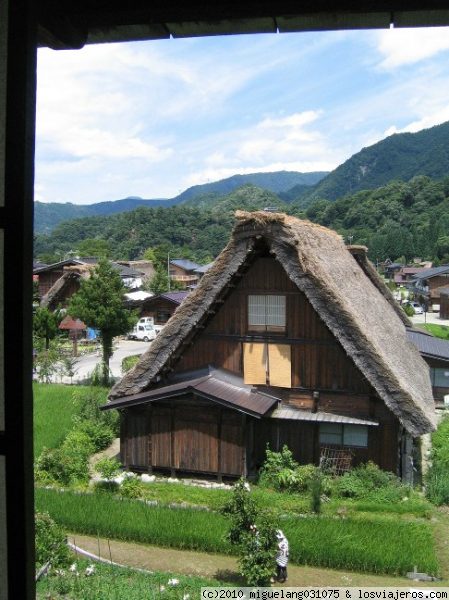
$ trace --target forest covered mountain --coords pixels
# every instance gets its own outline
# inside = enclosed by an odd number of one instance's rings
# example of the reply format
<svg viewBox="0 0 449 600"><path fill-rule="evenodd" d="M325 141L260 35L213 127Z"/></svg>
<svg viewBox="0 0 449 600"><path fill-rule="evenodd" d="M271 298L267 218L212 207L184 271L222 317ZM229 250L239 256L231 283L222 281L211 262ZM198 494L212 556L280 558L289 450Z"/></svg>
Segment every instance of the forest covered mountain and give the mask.
<svg viewBox="0 0 449 600"><path fill-rule="evenodd" d="M227 243L234 221L235 209L253 210L262 209L268 206L319 223L336 230L349 242L368 246L370 258L375 262L389 258L393 260L403 256L407 261L417 257L449 263L449 177L436 181L424 176L416 176L408 182L395 181L374 190L365 190L335 201L319 200L310 205L306 211L284 202L271 192L249 184L211 203L192 205L188 203L167 208L158 207L152 208L141 207L133 211L107 216L87 217L62 223L49 235L35 235L35 256L44 262L52 262L63 257L65 253L78 252L82 255L95 254L100 246L113 259L140 259L148 248L162 248L172 256L189 258L203 264L215 258Z"/></svg>
<svg viewBox="0 0 449 600"><path fill-rule="evenodd" d="M78 205L71 203L53 203L35 202L34 228L36 233L50 233L56 225L64 221L90 216L107 215L130 211L142 206L149 208L161 206L166 207L174 206L188 202L193 205L197 197L200 204L204 204L206 197L211 202L228 194L244 185L249 184L277 193L286 192L293 187L300 185L301 189L315 184L325 176L328 172L316 172L304 173L288 171L278 171L280 172L257 173L242 175L236 175L217 181L191 187L172 199L145 199L132 196L124 199L83 205Z"/></svg>
<svg viewBox="0 0 449 600"><path fill-rule="evenodd" d="M254 174L259 182L276 188L276 192L248 183L235 189L247 176L236 176L211 184L190 188L171 201L149 201L133 198L115 202L79 207L83 211L89 209L99 211L94 215L61 222L48 234L41 234L36 226L35 257L45 262L52 262L70 252L95 253L99 247L113 259L140 259L148 247L164 247L172 254L206 263L215 257L226 244L234 221L233 213L237 209L254 210L268 207L309 219L332 228L354 243L367 245L372 260L395 259L402 256L409 260L416 256L437 261L449 261L449 122L414 134L397 134L361 151L313 186L306 184L312 180L298 173L302 180L279 192L280 187L290 185L295 178L293 173ZM348 190L360 186L367 188L351 194ZM134 202L141 205L136 209L130 210ZM311 174L318 179L323 174ZM229 194L223 191L233 187ZM295 198L298 191L303 195Z"/></svg>
<svg viewBox="0 0 449 600"><path fill-rule="evenodd" d="M299 190L299 195L291 199L296 205L305 207L317 199L335 200L347 194L352 194L360 190L373 189L382 186L395 179L406 181L417 175L424 175L432 178L439 179L449 174L449 121L440 125L414 133L404 133L391 135L383 140L358 152L329 174L313 187Z"/></svg>

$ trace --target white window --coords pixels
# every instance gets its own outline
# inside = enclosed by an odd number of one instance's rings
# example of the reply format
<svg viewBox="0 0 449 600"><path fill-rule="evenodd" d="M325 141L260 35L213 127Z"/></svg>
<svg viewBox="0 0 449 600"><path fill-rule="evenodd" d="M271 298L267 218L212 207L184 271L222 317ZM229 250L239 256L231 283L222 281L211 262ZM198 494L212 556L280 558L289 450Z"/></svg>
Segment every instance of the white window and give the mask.
<svg viewBox="0 0 449 600"><path fill-rule="evenodd" d="M344 446L361 447L368 447L368 430L367 426L361 425L345 425L333 423L320 423L319 438L320 444L324 444Z"/></svg>
<svg viewBox="0 0 449 600"><path fill-rule="evenodd" d="M255 331L284 331L286 324L286 297L282 295L248 295L248 329Z"/></svg>

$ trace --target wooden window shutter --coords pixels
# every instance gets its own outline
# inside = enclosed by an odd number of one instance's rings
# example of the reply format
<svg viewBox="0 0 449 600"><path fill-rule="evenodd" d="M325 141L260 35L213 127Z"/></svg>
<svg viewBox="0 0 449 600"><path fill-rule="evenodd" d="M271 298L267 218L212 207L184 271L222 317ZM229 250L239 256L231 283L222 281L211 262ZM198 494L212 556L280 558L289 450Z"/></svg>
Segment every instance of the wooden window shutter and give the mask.
<svg viewBox="0 0 449 600"><path fill-rule="evenodd" d="M268 359L270 378L270 385L273 386L291 388L291 346L287 344L268 344Z"/></svg>
<svg viewBox="0 0 449 600"><path fill-rule="evenodd" d="M262 343L244 343L244 384L266 385L266 344Z"/></svg>

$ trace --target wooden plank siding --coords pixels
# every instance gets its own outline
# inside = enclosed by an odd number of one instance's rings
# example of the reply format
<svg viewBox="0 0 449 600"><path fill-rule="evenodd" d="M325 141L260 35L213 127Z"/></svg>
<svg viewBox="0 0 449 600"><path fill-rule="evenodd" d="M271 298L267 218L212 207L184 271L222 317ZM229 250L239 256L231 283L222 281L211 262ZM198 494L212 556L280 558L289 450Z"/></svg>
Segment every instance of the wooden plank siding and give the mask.
<svg viewBox="0 0 449 600"><path fill-rule="evenodd" d="M181 399L155 403L150 407L131 408L122 412L121 438L123 442L121 460L127 467L140 471L155 469L167 469L186 472L216 473L231 476L238 476L246 471L246 452L244 434L246 416L207 401L187 396Z"/></svg>
<svg viewBox="0 0 449 600"><path fill-rule="evenodd" d="M247 323L247 298L249 294L260 293L287 294L287 320L285 333L265 334L263 338L272 343L288 343L291 347L292 388L301 388L321 390L342 390L365 394L373 393L371 387L317 314L305 296L291 281L280 264L274 258L259 258L237 284L234 290L222 305L218 305L216 312L210 319L202 333L190 348L185 350L182 357L175 366L175 371L179 372L211 364L243 376L243 343L251 341L262 340L261 336L249 335Z"/></svg>

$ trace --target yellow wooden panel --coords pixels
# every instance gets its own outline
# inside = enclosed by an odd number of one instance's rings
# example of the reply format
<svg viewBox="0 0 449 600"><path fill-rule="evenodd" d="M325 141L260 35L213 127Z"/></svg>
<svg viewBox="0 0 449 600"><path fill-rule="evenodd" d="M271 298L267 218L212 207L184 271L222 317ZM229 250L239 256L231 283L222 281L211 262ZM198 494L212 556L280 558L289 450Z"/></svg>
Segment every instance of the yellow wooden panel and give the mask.
<svg viewBox="0 0 449 600"><path fill-rule="evenodd" d="M268 344L268 357L270 386L274 386L291 388L291 349L290 345L284 344Z"/></svg>
<svg viewBox="0 0 449 600"><path fill-rule="evenodd" d="M247 384L266 385L266 344L262 343L244 343L244 382Z"/></svg>

